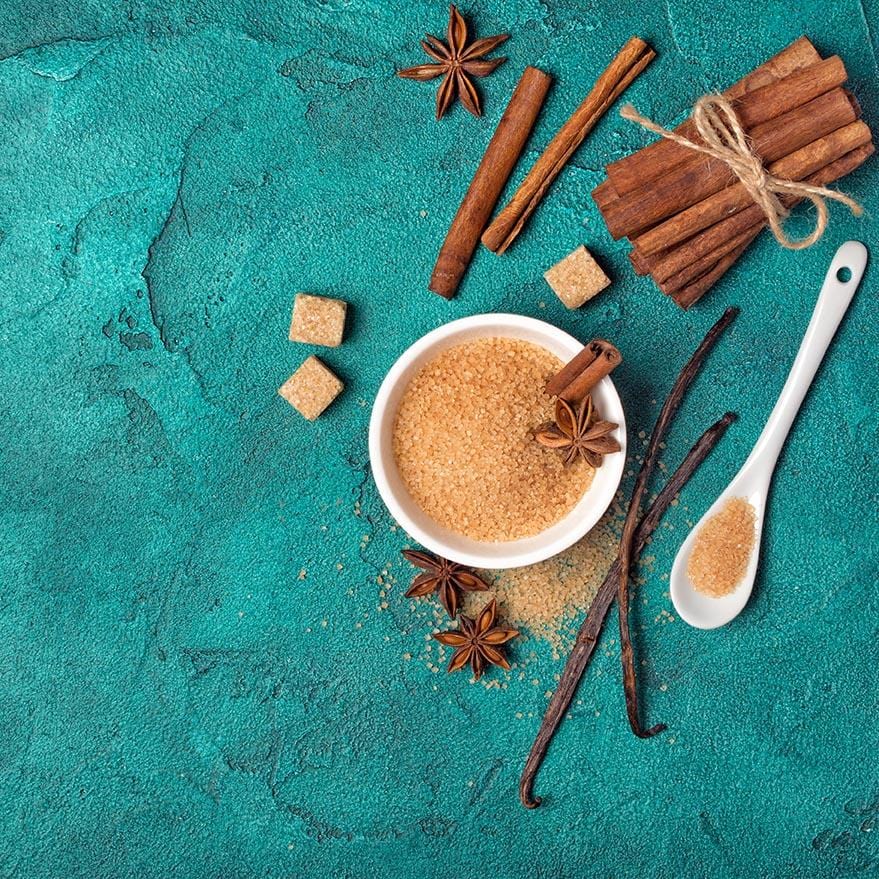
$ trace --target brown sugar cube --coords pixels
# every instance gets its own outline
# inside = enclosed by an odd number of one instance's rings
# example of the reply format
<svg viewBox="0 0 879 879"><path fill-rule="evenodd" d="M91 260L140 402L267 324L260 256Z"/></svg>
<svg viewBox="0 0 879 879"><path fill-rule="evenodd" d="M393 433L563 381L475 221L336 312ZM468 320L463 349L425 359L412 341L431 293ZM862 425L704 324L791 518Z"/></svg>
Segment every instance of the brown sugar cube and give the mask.
<svg viewBox="0 0 879 879"><path fill-rule="evenodd" d="M338 347L342 341L347 304L343 300L300 293L296 295L289 335L291 341L301 342L332 347Z"/></svg>
<svg viewBox="0 0 879 879"><path fill-rule="evenodd" d="M565 306L570 309L578 308L610 284L610 280L585 247L582 245L544 273L544 278Z"/></svg>
<svg viewBox="0 0 879 879"><path fill-rule="evenodd" d="M314 355L308 357L290 378L278 389L278 393L292 405L305 418L313 421L323 412L343 389L345 385Z"/></svg>

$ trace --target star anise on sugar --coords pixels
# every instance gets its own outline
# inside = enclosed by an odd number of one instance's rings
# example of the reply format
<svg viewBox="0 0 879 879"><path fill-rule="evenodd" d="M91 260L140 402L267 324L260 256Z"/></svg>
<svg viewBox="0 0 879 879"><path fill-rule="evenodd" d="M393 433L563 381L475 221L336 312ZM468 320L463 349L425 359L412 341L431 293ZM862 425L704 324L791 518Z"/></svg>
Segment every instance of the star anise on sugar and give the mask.
<svg viewBox="0 0 879 879"><path fill-rule="evenodd" d="M594 468L600 467L604 455L620 451L621 447L617 439L610 435L617 428L618 424L600 419L595 409L590 395L582 401L576 411L568 402L560 398L556 401L555 422L537 429L534 434L537 442L548 448L557 449L565 452L564 466L568 466L579 456Z"/></svg>
<svg viewBox="0 0 879 879"><path fill-rule="evenodd" d="M517 630L497 625L497 601L493 599L485 605L475 619L462 614L459 620L459 629L433 634L433 638L446 646L456 648L448 665L448 672L460 670L469 663L475 678L479 679L488 666L497 665L509 671L510 667L501 646L519 635Z"/></svg>
<svg viewBox="0 0 879 879"><path fill-rule="evenodd" d="M402 554L410 563L423 570L414 580L409 590L405 593L406 597L422 597L436 592L441 603L453 620L456 616L460 605L462 592L486 591L489 587L482 579L463 566L443 558L420 551L403 550Z"/></svg>
<svg viewBox="0 0 879 879"><path fill-rule="evenodd" d="M450 5L449 19L446 42L428 33L420 44L424 51L435 63L420 65L398 71L397 76L423 81L431 80L443 76L436 98L436 119L440 120L458 96L466 109L475 117L482 116L481 100L472 77L484 77L491 73L507 59L503 57L489 60L483 58L509 38L507 33L468 42L468 30L466 21L454 5Z"/></svg>

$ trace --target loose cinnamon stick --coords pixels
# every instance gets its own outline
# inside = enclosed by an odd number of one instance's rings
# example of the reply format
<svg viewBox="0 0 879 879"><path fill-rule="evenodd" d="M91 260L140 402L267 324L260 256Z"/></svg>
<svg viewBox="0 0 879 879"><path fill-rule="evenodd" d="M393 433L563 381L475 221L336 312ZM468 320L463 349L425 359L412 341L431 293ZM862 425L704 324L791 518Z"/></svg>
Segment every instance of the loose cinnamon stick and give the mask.
<svg viewBox="0 0 879 879"><path fill-rule="evenodd" d="M482 233L534 126L553 78L537 68L529 66L525 69L480 163L453 221L440 251L429 284L429 289L448 299L454 296L469 265Z"/></svg>
<svg viewBox="0 0 879 879"><path fill-rule="evenodd" d="M548 706L522 772L519 788L520 799L525 808L534 808L541 804L541 799L533 795L534 781L546 755L552 739L564 720L585 671L594 652L605 621L616 595L621 561L617 558L598 590L589 608L561 677ZM736 416L732 413L727 413L701 436L669 479L643 517L634 534L634 546L641 551L673 501L720 440Z"/></svg>
<svg viewBox="0 0 879 879"><path fill-rule="evenodd" d="M608 229L614 238L636 235L734 183L735 175L725 162L693 152L699 161L679 164L661 179L608 203L602 211ZM847 124L856 121L861 109L845 90L836 88L749 131L752 150L767 164L780 159Z"/></svg>
<svg viewBox="0 0 879 879"><path fill-rule="evenodd" d="M583 399L600 380L606 376L622 362L622 356L616 347L606 340L598 339L592 341L554 376L549 380L544 391L549 395L560 397L568 402L575 403Z"/></svg>
<svg viewBox="0 0 879 879"><path fill-rule="evenodd" d="M672 294L674 301L685 310L701 298L737 260L766 225L763 215L750 227L748 239L736 249L725 256L721 257L709 271L694 280L688 285ZM875 146L871 143L850 152L836 161L829 164L807 179L809 183L819 186L827 185L857 169L875 152Z"/></svg>
<svg viewBox="0 0 879 879"><path fill-rule="evenodd" d="M641 256L651 256L682 242L706 228L749 207L753 202L745 187L739 182L706 198L648 230L632 240ZM871 142L871 132L867 125L860 120L842 127L769 165L768 171L774 176L791 180L802 180L826 165L853 150Z"/></svg>
<svg viewBox="0 0 879 879"><path fill-rule="evenodd" d="M803 105L845 82L847 75L843 62L837 55L797 70L783 78L750 90L734 101L736 113L744 128L748 131ZM671 156L673 164L663 169L657 168L655 154L648 156L623 175L609 166L608 173L615 190L620 197L637 191L646 185L665 178L671 169L685 165L698 163L702 157L693 151L669 141L676 149ZM697 142L702 142L692 121L682 125L686 137ZM636 175L640 170L645 176L639 180Z"/></svg>
<svg viewBox="0 0 879 879"><path fill-rule="evenodd" d="M640 38L632 37L598 79L594 88L559 131L539 158L509 203L488 227L482 237L483 244L492 251L503 253L515 239L528 220L559 173L595 125L616 99L640 73L655 56L654 51Z"/></svg>
<svg viewBox="0 0 879 879"><path fill-rule="evenodd" d="M738 213L717 223L672 249L652 258L646 257L636 250L632 250L633 260L660 285L679 275L691 265L713 255L718 258L733 248L727 247L727 242L744 232L764 225L765 217L760 206L753 204ZM874 152L870 143L825 166L805 179L806 183L817 186L825 186L852 172ZM782 196L781 200L786 207L793 207L800 200ZM670 286L670 290L677 289L682 285Z"/></svg>

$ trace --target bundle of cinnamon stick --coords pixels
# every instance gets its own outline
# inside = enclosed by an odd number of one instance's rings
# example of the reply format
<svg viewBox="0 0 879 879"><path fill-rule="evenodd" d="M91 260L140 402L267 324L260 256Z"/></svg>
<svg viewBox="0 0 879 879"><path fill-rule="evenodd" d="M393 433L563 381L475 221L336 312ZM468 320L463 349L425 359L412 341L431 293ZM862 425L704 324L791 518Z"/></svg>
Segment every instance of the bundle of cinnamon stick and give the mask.
<svg viewBox="0 0 879 879"><path fill-rule="evenodd" d="M629 237L633 247L630 258L638 274L651 276L660 288L684 309L692 305L731 267L766 225L766 217L726 164L664 138L606 167L608 178L591 193L614 239ZM842 86L848 76L842 61L836 56L823 60L807 37L800 38L723 93L730 99L754 149L772 175L824 187L858 168L875 150L870 129L861 119L858 101ZM674 131L691 140L700 140L691 121L686 121ZM788 196L784 207L791 207L796 201Z"/></svg>

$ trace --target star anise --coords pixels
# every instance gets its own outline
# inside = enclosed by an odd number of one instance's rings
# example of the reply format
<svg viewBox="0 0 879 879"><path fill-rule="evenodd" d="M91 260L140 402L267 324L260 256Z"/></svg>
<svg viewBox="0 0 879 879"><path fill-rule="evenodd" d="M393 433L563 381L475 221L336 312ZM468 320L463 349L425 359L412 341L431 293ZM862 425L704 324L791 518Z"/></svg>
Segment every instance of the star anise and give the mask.
<svg viewBox="0 0 879 879"><path fill-rule="evenodd" d="M546 447L566 451L564 463L568 467L579 455L593 468L600 467L604 455L620 451L621 447L617 439L609 435L619 426L617 424L599 419L594 409L590 394L581 402L576 413L569 403L560 398L556 400L555 423L539 428L535 433L536 441Z"/></svg>
<svg viewBox="0 0 879 879"><path fill-rule="evenodd" d="M420 551L403 550L402 555L411 563L425 572L415 578L409 590L405 593L406 597L422 597L437 591L441 603L453 620L456 616L459 607L462 592L486 591L489 587L482 579L463 566L440 557Z"/></svg>
<svg viewBox="0 0 879 879"><path fill-rule="evenodd" d="M510 666L500 646L519 635L518 630L496 625L497 613L496 599L492 599L480 612L478 616L474 619L462 614L459 620L460 629L452 631L436 633L432 637L444 645L456 648L448 665L448 672L459 670L469 663L475 678L479 679L488 666L496 665L508 670Z"/></svg>
<svg viewBox="0 0 879 879"><path fill-rule="evenodd" d="M428 33L420 43L423 49L436 63L421 65L398 71L398 76L423 81L431 80L440 76L444 77L436 96L436 119L440 120L458 95L464 107L475 117L481 116L481 99L471 78L487 76L500 66L506 59L481 60L509 37L506 33L469 42L466 22L455 6L451 4L447 32L447 43Z"/></svg>

